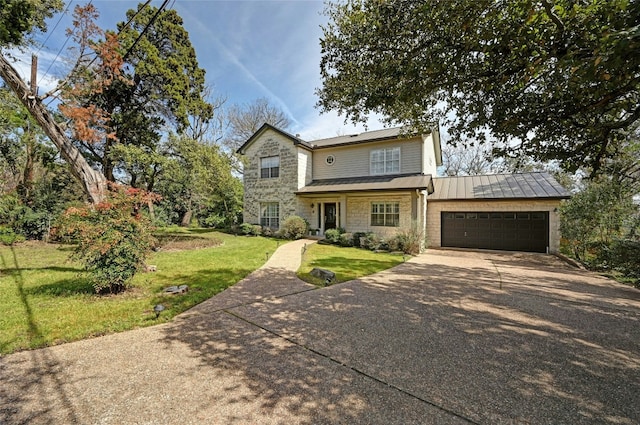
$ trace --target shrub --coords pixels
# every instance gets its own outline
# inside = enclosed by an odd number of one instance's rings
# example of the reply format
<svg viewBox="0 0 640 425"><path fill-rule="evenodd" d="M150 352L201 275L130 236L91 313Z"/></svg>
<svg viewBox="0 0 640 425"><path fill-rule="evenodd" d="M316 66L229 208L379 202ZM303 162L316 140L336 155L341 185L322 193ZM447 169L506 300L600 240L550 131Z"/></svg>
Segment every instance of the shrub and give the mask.
<svg viewBox="0 0 640 425"><path fill-rule="evenodd" d="M359 247L357 248L363 247L361 243L367 235L367 233L363 232L354 232L353 235L352 242L354 247Z"/></svg>
<svg viewBox="0 0 640 425"><path fill-rule="evenodd" d="M343 232L341 228L337 228L333 229L329 229L325 231L325 239L334 244L335 244L339 243L340 235L345 232Z"/></svg>
<svg viewBox="0 0 640 425"><path fill-rule="evenodd" d="M368 233L367 235L361 243L362 247L373 251L388 250L389 247L387 242L381 236L374 233Z"/></svg>
<svg viewBox="0 0 640 425"><path fill-rule="evenodd" d="M9 227L5 226L0 226L0 244L7 245L12 245L17 242L21 242L25 240L23 236L15 233L14 230Z"/></svg>
<svg viewBox="0 0 640 425"><path fill-rule="evenodd" d="M153 247L155 240L152 235L152 228L149 218L139 211L156 197L141 190L112 185L109 199L99 204L69 209L60 217L55 234L77 241L73 256L82 262L89 273L91 283L97 293L111 292L116 293L124 291L136 272L144 267L144 260Z"/></svg>
<svg viewBox="0 0 640 425"><path fill-rule="evenodd" d="M339 243L341 246L348 247L352 247L353 245L354 235L351 233L344 233L339 236Z"/></svg>
<svg viewBox="0 0 640 425"><path fill-rule="evenodd" d="M635 280L637 286L640 282L640 241L628 239L618 239L613 242L609 252L609 262L612 268L616 269L624 275Z"/></svg>
<svg viewBox="0 0 640 425"><path fill-rule="evenodd" d="M280 233L284 239L291 239L291 240L303 238L307 235L309 226L307 222L303 218L294 215L286 218L282 224L280 229Z"/></svg>
<svg viewBox="0 0 640 425"><path fill-rule="evenodd" d="M239 227L240 233L246 235L252 235L254 231L254 225L249 223L242 223Z"/></svg>
<svg viewBox="0 0 640 425"><path fill-rule="evenodd" d="M263 234L263 228L261 225L255 224L257 225L252 225L251 232L250 234L254 236L259 236Z"/></svg>
<svg viewBox="0 0 640 425"><path fill-rule="evenodd" d="M389 248L392 250L396 250L401 251L407 254L415 255L420 253L423 245L423 237L422 232L418 230L417 226L413 226L410 230L398 233L396 236L389 241Z"/></svg>

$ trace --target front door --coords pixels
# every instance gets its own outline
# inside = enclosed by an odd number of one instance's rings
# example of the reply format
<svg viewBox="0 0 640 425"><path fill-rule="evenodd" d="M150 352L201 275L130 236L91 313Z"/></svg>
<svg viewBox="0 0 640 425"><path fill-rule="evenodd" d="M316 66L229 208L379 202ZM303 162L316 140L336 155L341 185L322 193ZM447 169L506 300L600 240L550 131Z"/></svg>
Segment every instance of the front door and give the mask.
<svg viewBox="0 0 640 425"><path fill-rule="evenodd" d="M336 203L324 203L324 215L325 213L324 222L324 227L325 231L329 229L333 229L336 228L336 214L337 212Z"/></svg>

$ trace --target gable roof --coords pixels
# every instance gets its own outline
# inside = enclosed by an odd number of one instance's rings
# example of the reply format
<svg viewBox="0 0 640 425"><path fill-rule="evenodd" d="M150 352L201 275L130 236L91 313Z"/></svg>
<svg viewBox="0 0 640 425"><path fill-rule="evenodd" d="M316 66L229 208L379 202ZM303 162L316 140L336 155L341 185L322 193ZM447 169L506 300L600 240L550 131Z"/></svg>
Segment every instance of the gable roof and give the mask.
<svg viewBox="0 0 640 425"><path fill-rule="evenodd" d="M265 123L239 148L237 149L237 153L243 154L249 146L265 132L268 130L271 130L291 140L294 145L300 145L310 150L311 148L309 143L293 135L267 123Z"/></svg>
<svg viewBox="0 0 640 425"><path fill-rule="evenodd" d="M411 135L403 134L403 127L395 127L397 128L392 128L369 131L361 133L314 140L309 143L315 148L324 148L368 142L381 141L400 138L401 134L405 138L412 137Z"/></svg>
<svg viewBox="0 0 640 425"><path fill-rule="evenodd" d="M490 199L538 199L542 198L551 199L565 199L571 196L550 174L543 172L533 172L531 173L487 175L452 177L442 177L434 179L434 193L429 197L429 201L440 200L467 200Z"/></svg>
<svg viewBox="0 0 640 425"><path fill-rule="evenodd" d="M309 150L351 145L362 143L378 142L387 140L400 139L407 139L418 136L413 133L407 133L406 128L402 127L391 128L369 131L361 133L307 141L277 128L269 124L265 123L236 151L243 155L247 148L266 131L270 129L290 139L295 145L299 145ZM437 130L432 130L434 136L434 143L436 151L439 166L441 162L441 151L439 134Z"/></svg>
<svg viewBox="0 0 640 425"><path fill-rule="evenodd" d="M434 191L431 175L417 174L419 175L397 175L375 176L340 178L315 180L299 190L295 194L325 193L340 192L370 191L391 190L427 190L429 194Z"/></svg>

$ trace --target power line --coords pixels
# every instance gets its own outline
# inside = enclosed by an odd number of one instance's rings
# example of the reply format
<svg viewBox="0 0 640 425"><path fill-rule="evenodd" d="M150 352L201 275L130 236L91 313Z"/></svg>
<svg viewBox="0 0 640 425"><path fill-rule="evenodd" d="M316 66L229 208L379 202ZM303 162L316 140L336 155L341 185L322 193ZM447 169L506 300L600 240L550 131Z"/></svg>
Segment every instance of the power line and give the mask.
<svg viewBox="0 0 640 425"><path fill-rule="evenodd" d="M48 41L50 37L55 31L63 18L67 13L71 4L73 3L73 0L70 0L65 9L60 15L60 16L58 20L54 26L53 29L48 32L47 36L36 53L37 56Z"/></svg>

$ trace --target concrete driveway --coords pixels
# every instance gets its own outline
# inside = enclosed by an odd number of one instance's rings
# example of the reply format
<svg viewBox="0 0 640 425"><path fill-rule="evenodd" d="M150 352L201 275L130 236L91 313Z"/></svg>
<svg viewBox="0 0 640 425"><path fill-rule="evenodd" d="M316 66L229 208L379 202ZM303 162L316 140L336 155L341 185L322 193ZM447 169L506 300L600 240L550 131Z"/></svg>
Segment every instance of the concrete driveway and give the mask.
<svg viewBox="0 0 640 425"><path fill-rule="evenodd" d="M569 266L551 256L534 254L439 251L425 253L395 268L364 279L318 289L297 280L284 266L261 269L239 284L182 315L169 324L4 357L0 359L0 423L123 423L318 424L328 423L397 424L601 424L640 424L640 291Z"/></svg>

